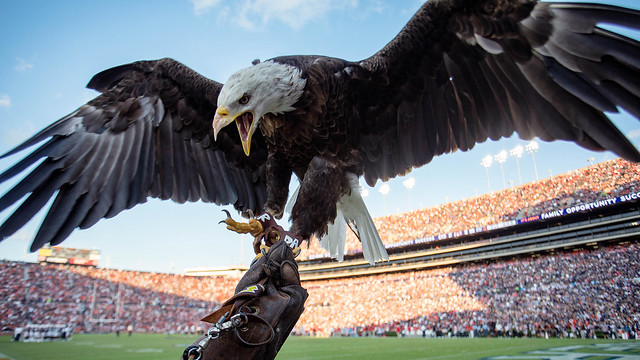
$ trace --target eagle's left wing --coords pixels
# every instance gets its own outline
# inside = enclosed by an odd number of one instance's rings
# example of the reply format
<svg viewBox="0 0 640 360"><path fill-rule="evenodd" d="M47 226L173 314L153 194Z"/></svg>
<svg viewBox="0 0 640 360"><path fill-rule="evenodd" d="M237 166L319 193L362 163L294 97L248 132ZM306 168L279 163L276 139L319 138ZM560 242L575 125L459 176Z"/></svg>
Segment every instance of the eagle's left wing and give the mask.
<svg viewBox="0 0 640 360"><path fill-rule="evenodd" d="M392 41L375 55L358 63L366 72L360 75L360 142L366 181L372 185L379 179L385 180L427 163L435 156L459 150L470 150L477 142L509 136L516 131L524 140L536 137L546 141L559 139L571 141L591 150L610 150L627 159L640 162L640 154L603 112L616 112L618 105L640 118L640 42L596 26L603 23L640 28L640 11L599 4L547 3L528 0L429 0Z"/></svg>
<svg viewBox="0 0 640 360"><path fill-rule="evenodd" d="M238 211L260 213L266 198L265 175L266 147L260 133L253 138L255 151L249 157L245 156L235 129L224 129L214 142L211 124L222 84L206 78L177 61L166 58L153 61L141 61L112 68L97 74L87 86L103 93L2 156L6 157L29 149L33 150L0 175L0 184L27 171L27 175L0 198L0 212L24 199L0 227L0 241L17 231L53 198L53 202L31 245L32 252L47 243L59 244L76 228L86 229L102 219L112 217L124 210L145 202L149 196L178 202L199 201L234 205Z"/></svg>

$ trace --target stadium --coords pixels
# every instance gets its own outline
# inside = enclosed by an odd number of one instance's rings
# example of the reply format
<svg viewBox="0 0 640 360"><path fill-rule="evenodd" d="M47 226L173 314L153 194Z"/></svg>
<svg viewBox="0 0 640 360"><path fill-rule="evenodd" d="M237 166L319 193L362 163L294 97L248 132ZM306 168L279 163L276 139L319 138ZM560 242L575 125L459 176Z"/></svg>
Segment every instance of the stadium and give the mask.
<svg viewBox="0 0 640 360"><path fill-rule="evenodd" d="M616 159L519 186L437 206L376 218L375 222L390 254L390 261L371 268L363 259L355 236L347 239L348 254L343 262L332 261L314 241L299 259L301 281L310 294L302 315L278 358L300 358L313 347L304 343L305 339L354 339L345 354L364 351L356 345L375 346L366 339L401 338L428 341L422 338L465 338L468 345L480 338L546 339L549 348L558 339L575 339L587 342L595 339L640 340L640 255L638 241L640 233L640 165ZM179 343L188 343L208 325L198 321L232 295L238 277L223 274L195 276L120 270L97 267L90 261L83 265L63 264L58 255L56 262L29 263L12 261L0 261L0 324L5 335L0 343L0 352L15 360L38 357L21 357L25 350L7 340L21 327L22 341L43 341L47 331L36 331L38 327L51 326L72 327L65 337L99 334L110 339L126 336L128 327L141 340L145 333L180 339ZM295 357L286 357L289 350L301 344L304 349ZM182 351L176 348L161 358L176 358ZM630 358L638 355L638 348L632 346ZM429 358L427 349L420 356L405 358ZM337 345L331 341L323 350Z"/></svg>

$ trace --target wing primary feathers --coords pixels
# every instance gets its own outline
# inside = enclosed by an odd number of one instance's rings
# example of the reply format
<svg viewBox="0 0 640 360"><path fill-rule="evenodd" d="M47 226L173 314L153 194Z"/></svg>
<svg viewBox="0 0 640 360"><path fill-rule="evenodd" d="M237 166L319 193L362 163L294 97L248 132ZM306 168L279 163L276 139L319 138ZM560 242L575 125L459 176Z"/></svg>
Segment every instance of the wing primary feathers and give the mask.
<svg viewBox="0 0 640 360"><path fill-rule="evenodd" d="M1 156L0 159L13 155L41 142L42 141L55 135L66 136L72 133L75 129L78 121L74 117L78 112L80 110L76 110L75 112L57 121L14 148Z"/></svg>
<svg viewBox="0 0 640 360"><path fill-rule="evenodd" d="M151 127L148 122L139 121L133 124L133 129L130 141L130 154L126 159L126 168L128 173L126 182L128 197L125 208L129 209L138 204L146 201L146 194L142 190L140 172L144 173L149 172L147 163L145 163L149 149L148 148L148 139L146 142L145 127Z"/></svg>
<svg viewBox="0 0 640 360"><path fill-rule="evenodd" d="M0 182L4 182L26 171L31 171L0 199L0 211L26 198L0 227L0 237L4 239L14 233L53 198L50 206L32 244L32 251L47 243L58 244L68 237L75 228L87 229L103 218L108 218L147 200L148 195L181 202L203 200L222 204L247 205L256 211L261 209L265 200L265 173L266 149L256 149L248 158L244 155L239 139L224 131L219 142L212 142L211 122L221 84L205 78L174 60L166 58L152 61L141 61L108 69L94 76L87 86L103 93L1 156L8 157L33 146L37 147L0 175ZM255 134L254 141L265 144L261 134ZM240 198L237 193L236 184L242 188Z"/></svg>
<svg viewBox="0 0 640 360"><path fill-rule="evenodd" d="M213 154L209 154L210 160L212 163L212 169L216 170L215 174L221 179L215 183L217 189L220 194L219 199L225 199L228 204L235 204L241 196L233 185L233 181L231 173L232 169L233 169L232 164L228 164L223 154L219 152Z"/></svg>
<svg viewBox="0 0 640 360"><path fill-rule="evenodd" d="M137 156L132 153L136 146L134 140L136 137L136 131L129 131L121 137L123 141L119 144L120 148L118 156L118 160L111 176L114 178L117 183L113 203L110 210L106 215L107 218L111 218L126 209L130 208L129 203L130 193L131 189L130 182L136 169L137 162L135 160Z"/></svg>
<svg viewBox="0 0 640 360"><path fill-rule="evenodd" d="M551 77L566 90L575 95L587 103L593 106L600 111L618 112L616 106L600 93L597 89L597 85L595 84L587 78L567 69L558 63L555 59L548 57L544 57L545 65L548 70Z"/></svg>
<svg viewBox="0 0 640 360"><path fill-rule="evenodd" d="M179 203L184 203L188 200L190 183L188 178L189 174L187 171L187 163L189 159L185 152L185 140L174 131L170 131L172 144L171 149L173 150L170 155L172 164L171 169L172 169L171 173L166 175L172 178L171 182L173 185L173 189L171 193L171 199Z"/></svg>
<svg viewBox="0 0 640 360"><path fill-rule="evenodd" d="M1 183L19 174L30 166L34 164L42 158L58 152L66 153L65 147L67 148L73 143L69 142L59 142L54 139L50 139L49 141L4 172L0 176L0 183Z"/></svg>
<svg viewBox="0 0 640 360"><path fill-rule="evenodd" d="M45 182L36 188L32 193L4 223L0 227L0 239L4 239L13 234L27 223L50 199L60 186L62 184L67 180L68 176L64 173L57 171L50 177L50 181ZM41 247L44 243L37 246Z"/></svg>
<svg viewBox="0 0 640 360"><path fill-rule="evenodd" d="M138 131L141 137L135 142L140 143L139 152L139 160L131 165L135 165L136 172L131 182L131 196L129 200L130 207L138 203L143 203L147 201L147 196L152 196L152 184L155 172L154 168L155 164L154 159L155 159L156 149L154 138L154 128L158 124L140 123Z"/></svg>
<svg viewBox="0 0 640 360"><path fill-rule="evenodd" d="M61 178L57 173L64 172L67 167L74 161L84 158L85 152L80 150L91 146L89 141L75 137L67 138L65 143L60 143L58 150L64 150L65 154L71 153L76 155L72 157L59 158L63 155L58 152L55 154L57 159L51 157L45 160L0 199L0 211L5 209L29 193L36 194L38 189L47 181L53 182L53 178ZM66 176L72 175L69 171Z"/></svg>
<svg viewBox="0 0 640 360"><path fill-rule="evenodd" d="M157 158L158 175L155 179L157 182L159 192L157 196L164 201L172 198L174 189L174 176L172 171L173 165L172 163L174 158L173 153L174 152L173 145L174 145L173 132L170 125L173 120L171 119L171 115L166 114L164 120L159 125L157 130L158 132L159 141L165 144L169 144L169 146L165 146L157 149L156 160Z"/></svg>
<svg viewBox="0 0 640 360"><path fill-rule="evenodd" d="M91 187L96 186L96 179L99 173L98 169L99 165L95 160L100 153L111 151L111 141L90 144L94 147L86 149L86 155L82 160L82 165L77 163L76 166L68 170L65 174L69 180L62 185L46 215L35 238L34 242L40 246L50 242L56 235L60 229L67 222L69 217L74 215L73 211L77 204L78 199L87 194Z"/></svg>
<svg viewBox="0 0 640 360"><path fill-rule="evenodd" d="M574 125L580 127L604 149L609 149L620 156L636 161L640 161L640 155L635 148L628 140L610 121L608 118L577 98L568 93L556 83L549 78L542 62L533 58L528 63L519 65L521 69L528 80L545 99L551 103L566 119L570 119ZM579 138L574 141L580 142Z"/></svg>
<svg viewBox="0 0 640 360"><path fill-rule="evenodd" d="M31 193L48 181L63 164L60 162L54 162L46 161L41 164L10 190L0 199L0 211L3 211L29 193Z"/></svg>
<svg viewBox="0 0 640 360"><path fill-rule="evenodd" d="M632 9L612 5L592 3L561 3L544 3L544 6L552 10L554 18L552 22L553 26L566 28L573 32L586 33L591 33L596 25L600 23L613 24L630 28L640 29L640 23L637 22L640 15L640 11Z"/></svg>
<svg viewBox="0 0 640 360"><path fill-rule="evenodd" d="M219 194L215 186L216 182L214 178L213 172L209 170L211 166L209 160L207 151L201 146L194 144L192 146L194 153L195 165L201 177L201 184L202 188L201 193L201 197L204 202L219 203L223 200L218 198Z"/></svg>
<svg viewBox="0 0 640 360"><path fill-rule="evenodd" d="M425 164L431 161L433 152L431 148L432 144L429 134L426 128L426 121L414 121L413 124L414 128L412 134L413 141L412 142L413 148L406 151L411 151L415 157L415 163L420 164ZM422 105L423 101L421 96L415 106L415 117L419 119L424 118L423 107Z"/></svg>
<svg viewBox="0 0 640 360"><path fill-rule="evenodd" d="M603 81L599 89L607 98L612 99L623 108L627 110L637 118L640 118L640 102L638 97L634 96L627 91L618 84L610 81ZM626 158L631 160L632 158Z"/></svg>

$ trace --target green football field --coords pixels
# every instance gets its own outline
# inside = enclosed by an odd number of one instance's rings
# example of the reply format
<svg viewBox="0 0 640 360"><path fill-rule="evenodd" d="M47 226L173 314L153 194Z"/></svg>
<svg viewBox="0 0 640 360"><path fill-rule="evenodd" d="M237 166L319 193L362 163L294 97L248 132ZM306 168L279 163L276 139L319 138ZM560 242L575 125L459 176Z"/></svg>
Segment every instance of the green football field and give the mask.
<svg viewBox="0 0 640 360"><path fill-rule="evenodd" d="M628 360L640 359L640 341L584 340L572 339L455 339L391 338L289 338L277 357L278 360L295 359L299 360L310 359L444 359L448 360L461 359L513 360L524 359L546 359L550 360L585 359L593 360L610 359ZM153 334L135 334L131 337L110 335L75 335L71 341L65 342L33 343L13 343L8 336L0 336L0 359L27 360L54 360L58 359L73 360L79 359L106 360L118 359L127 360L147 360L178 359L184 348L196 338L192 336Z"/></svg>

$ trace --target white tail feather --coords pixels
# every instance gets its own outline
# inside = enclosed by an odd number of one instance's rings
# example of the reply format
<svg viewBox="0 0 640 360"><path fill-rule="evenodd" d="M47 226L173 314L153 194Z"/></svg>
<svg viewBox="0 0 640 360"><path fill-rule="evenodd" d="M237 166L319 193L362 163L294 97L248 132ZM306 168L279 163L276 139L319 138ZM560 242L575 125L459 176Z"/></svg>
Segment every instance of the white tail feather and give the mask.
<svg viewBox="0 0 640 360"><path fill-rule="evenodd" d="M339 261L344 261L344 250L346 239L346 222L342 212L338 208L336 220L333 224L330 223L328 227L328 233L319 240L321 247L328 251L331 257Z"/></svg>
<svg viewBox="0 0 640 360"><path fill-rule="evenodd" d="M357 175L350 173L346 173L351 187L351 193L340 198L337 204L337 215L334 223L328 223L328 233L319 240L320 245L329 253L331 257L340 261L344 261L347 221L353 221L357 227L362 244L364 259L373 265L377 262L389 260L388 254L376 228L372 218L360 194L360 187ZM299 189L299 185L289 199L285 207L285 211L290 213L297 199Z"/></svg>
<svg viewBox="0 0 640 360"><path fill-rule="evenodd" d="M299 184L289 198L285 206L285 210L284 211L290 214L292 213L292 210L296 202L299 192L300 188L300 184Z"/></svg>
<svg viewBox="0 0 640 360"><path fill-rule="evenodd" d="M323 248L329 252L332 258L342 261L344 257L344 248L346 240L346 222L351 221L355 222L362 244L364 258L372 265L380 261L388 261L389 257L369 212L360 194L360 187L357 175L350 173L346 173L351 187L351 193L343 196L338 202L338 215L334 223L329 225L328 233L321 239L320 243Z"/></svg>

